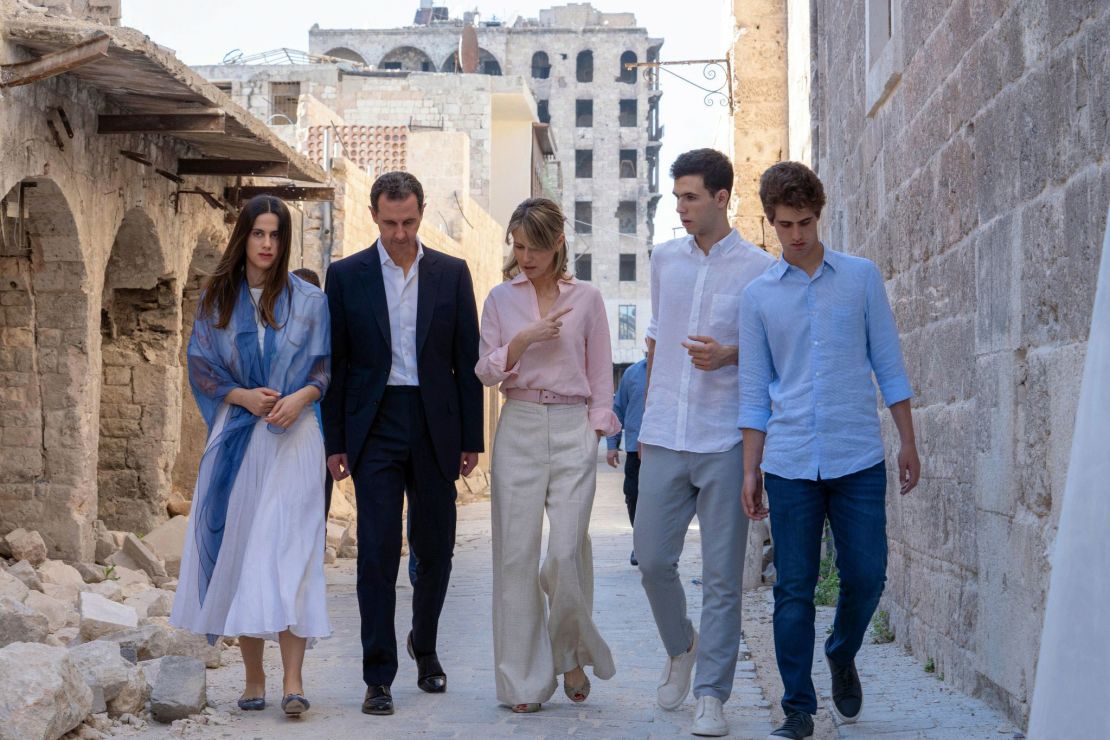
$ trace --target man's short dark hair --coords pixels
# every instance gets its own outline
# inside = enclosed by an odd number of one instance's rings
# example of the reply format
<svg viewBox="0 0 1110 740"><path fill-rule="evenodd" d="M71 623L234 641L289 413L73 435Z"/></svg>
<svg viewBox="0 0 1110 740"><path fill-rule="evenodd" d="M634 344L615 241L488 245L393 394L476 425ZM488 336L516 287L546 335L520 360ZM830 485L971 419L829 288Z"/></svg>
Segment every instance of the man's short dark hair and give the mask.
<svg viewBox="0 0 1110 740"><path fill-rule="evenodd" d="M817 175L808 167L802 163L791 161L784 161L771 166L761 176L759 194L764 211L770 221L775 221L775 206L782 205L800 210L811 209L818 218L826 201L823 185Z"/></svg>
<svg viewBox="0 0 1110 740"><path fill-rule="evenodd" d="M673 179L693 175L700 175L706 188L712 196L721 190L725 190L731 193L734 180L734 171L731 163L725 155L714 149L704 148L685 152L678 157L670 168L670 174Z"/></svg>
<svg viewBox="0 0 1110 740"><path fill-rule="evenodd" d="M374 211L378 210L379 199L383 195L388 199L394 201L403 201L410 195L415 195L419 210L423 212L424 204L424 195L422 186L418 179L410 173L399 171L384 173L373 183L371 191L371 207Z"/></svg>

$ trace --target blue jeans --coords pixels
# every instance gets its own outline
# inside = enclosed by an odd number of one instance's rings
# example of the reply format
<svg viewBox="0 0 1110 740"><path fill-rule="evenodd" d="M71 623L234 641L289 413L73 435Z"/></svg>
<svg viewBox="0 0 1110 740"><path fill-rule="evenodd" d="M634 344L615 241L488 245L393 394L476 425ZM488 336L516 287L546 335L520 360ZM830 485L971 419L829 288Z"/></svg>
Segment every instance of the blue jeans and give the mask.
<svg viewBox="0 0 1110 740"><path fill-rule="evenodd" d="M815 714L818 706L811 676L815 638L814 594L819 574L821 540L826 517L831 527L836 549L836 563L840 578L840 592L831 636L825 641L825 653L835 665L845 665L855 658L884 588L887 558L885 502L886 482L885 462L880 462L872 467L835 479L789 479L770 474L764 476L768 495L777 579L774 589L774 637L777 663L784 686L783 711L802 711Z"/></svg>

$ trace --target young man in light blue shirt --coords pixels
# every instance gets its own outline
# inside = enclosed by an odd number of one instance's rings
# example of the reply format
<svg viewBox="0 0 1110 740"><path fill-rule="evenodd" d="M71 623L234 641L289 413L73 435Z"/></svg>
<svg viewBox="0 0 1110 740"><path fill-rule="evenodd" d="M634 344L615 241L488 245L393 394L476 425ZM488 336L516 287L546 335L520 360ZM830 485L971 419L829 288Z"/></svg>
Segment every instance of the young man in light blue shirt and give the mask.
<svg viewBox="0 0 1110 740"><path fill-rule="evenodd" d="M630 521L634 525L638 497L640 464L638 440L643 415L647 380L647 358L630 365L622 375L613 403L613 411L622 424L622 431L607 438L607 463L615 469L619 464L619 449L623 435L626 458L624 469L623 491ZM637 567L638 561L633 549L630 558L630 564Z"/></svg>
<svg viewBox="0 0 1110 740"><path fill-rule="evenodd" d="M776 570L774 625L776 657L784 688L782 703L786 721L770 737L799 739L812 736L817 703L811 676L814 641L814 591L818 578L821 540L826 517L833 531L841 586L833 630L824 646L832 678L832 709L842 722L854 722L861 714L863 695L854 661L884 587L887 556L885 521L886 468L873 377L901 437L896 469L902 495L916 486L920 471L910 407L912 390L904 368L897 330L880 272L872 261L828 249L817 237L817 225L825 199L822 183L806 165L784 161L768 169L761 178L760 198L782 244L782 259L746 287L740 306L740 412L744 457L743 506L750 519L770 517ZM763 469L770 510L763 505Z"/></svg>

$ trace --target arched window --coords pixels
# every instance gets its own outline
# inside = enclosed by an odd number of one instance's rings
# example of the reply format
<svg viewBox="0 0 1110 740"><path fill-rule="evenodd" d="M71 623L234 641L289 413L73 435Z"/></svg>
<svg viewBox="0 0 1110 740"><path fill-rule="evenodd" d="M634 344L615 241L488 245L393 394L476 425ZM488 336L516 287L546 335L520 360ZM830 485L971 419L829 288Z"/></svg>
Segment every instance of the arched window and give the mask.
<svg viewBox="0 0 1110 740"><path fill-rule="evenodd" d="M383 56L377 66L384 70L399 70L431 72L435 72L435 65L431 58L422 50L409 46L402 46L393 49Z"/></svg>
<svg viewBox="0 0 1110 740"><path fill-rule="evenodd" d="M350 61L363 66L368 66L365 60L360 54L355 51L345 47L336 47L325 52L325 56L332 57L345 60Z"/></svg>
<svg viewBox="0 0 1110 740"><path fill-rule="evenodd" d="M577 55L576 66L576 78L578 82L593 82L593 55L591 50L586 50L581 52Z"/></svg>
<svg viewBox="0 0 1110 740"><path fill-rule="evenodd" d="M548 56L545 52L540 51L533 54L531 65L531 77L538 79L549 79L551 67Z"/></svg>
<svg viewBox="0 0 1110 740"><path fill-rule="evenodd" d="M635 83L637 79L637 68L634 67L630 69L625 66L628 64L634 64L638 62L637 55L632 51L625 51L620 58L620 64L618 80L624 83Z"/></svg>

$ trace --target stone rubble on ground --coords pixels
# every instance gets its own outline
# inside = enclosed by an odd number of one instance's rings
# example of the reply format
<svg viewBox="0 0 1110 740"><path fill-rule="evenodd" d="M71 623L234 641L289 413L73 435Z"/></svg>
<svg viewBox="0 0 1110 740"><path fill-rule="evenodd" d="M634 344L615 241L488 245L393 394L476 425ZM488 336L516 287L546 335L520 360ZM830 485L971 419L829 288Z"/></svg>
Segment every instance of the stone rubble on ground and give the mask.
<svg viewBox="0 0 1110 740"><path fill-rule="evenodd" d="M94 693L93 714L107 711L112 717L126 713L137 713L142 711L149 695L149 689L143 667L129 662L121 656L119 646L111 642L98 640L70 648L70 655L82 676Z"/></svg>
<svg viewBox="0 0 1110 740"><path fill-rule="evenodd" d="M37 567L47 559L47 549L44 541L38 531L29 531L22 528L18 528L8 533L4 538L7 550L12 558L16 560L26 560Z"/></svg>
<svg viewBox="0 0 1110 740"><path fill-rule="evenodd" d="M0 717L4 718L0 725L0 740L50 740L57 738L81 724L92 708L93 692L86 683L67 649L34 643L20 642L0 648Z"/></svg>
<svg viewBox="0 0 1110 740"><path fill-rule="evenodd" d="M86 591L80 594L80 636L87 642L98 638L138 627L138 614L133 607L111 601L97 594Z"/></svg>
<svg viewBox="0 0 1110 740"><path fill-rule="evenodd" d="M0 599L0 647L16 643L31 642L37 643L45 640L49 634L49 623L47 617L26 606L22 602L4 597Z"/></svg>
<svg viewBox="0 0 1110 740"><path fill-rule="evenodd" d="M62 586L68 586L80 590L86 586L85 581L77 570L71 566L59 560L48 560L37 566L38 574L43 584L52 584Z"/></svg>
<svg viewBox="0 0 1110 740"><path fill-rule="evenodd" d="M152 717L157 721L167 723L186 718L203 710L207 705L205 664L198 660L181 656L168 656L162 661L152 688L150 701Z"/></svg>
<svg viewBox="0 0 1110 740"><path fill-rule="evenodd" d="M187 520L177 516L141 539L130 533L110 531L99 522L95 528L98 564L47 559L47 550L39 532L17 530L0 537L0 718L0 738L107 738L123 728L143 728L151 717L149 701L159 676L163 682L158 714L166 722L180 722L191 715L202 724L220 724L220 718L196 714L205 708L205 669L219 667L222 642L212 647L205 638L169 625ZM339 529L340 539L348 534L344 522Z"/></svg>
<svg viewBox="0 0 1110 740"><path fill-rule="evenodd" d="M29 589L43 591L43 584L32 564L26 560L20 560L13 565L7 568L6 572L22 581Z"/></svg>
<svg viewBox="0 0 1110 740"><path fill-rule="evenodd" d="M142 543L164 562L165 571L171 578L177 578L180 570L180 562L187 530L188 520L187 516L175 516L145 535L142 539Z"/></svg>
<svg viewBox="0 0 1110 740"><path fill-rule="evenodd" d="M138 569L146 573L151 579L160 578L165 578L167 574L165 566L158 556L134 534L129 533L125 535L122 550L132 561L138 565Z"/></svg>

